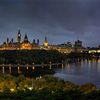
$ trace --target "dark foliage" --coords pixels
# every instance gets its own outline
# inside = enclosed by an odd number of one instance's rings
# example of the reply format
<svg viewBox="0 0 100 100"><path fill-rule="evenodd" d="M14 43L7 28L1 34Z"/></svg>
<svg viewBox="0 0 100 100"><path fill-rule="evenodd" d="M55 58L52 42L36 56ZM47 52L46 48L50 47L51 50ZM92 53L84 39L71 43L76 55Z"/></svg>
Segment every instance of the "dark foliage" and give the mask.
<svg viewBox="0 0 100 100"><path fill-rule="evenodd" d="M0 63L3 64L3 63L8 64L34 64L32 63L37 64L41 64L43 61L43 63L47 63L48 64L50 62L54 63L61 62L66 59L66 55L59 52L55 50L6 50L4 51L0 51Z"/></svg>

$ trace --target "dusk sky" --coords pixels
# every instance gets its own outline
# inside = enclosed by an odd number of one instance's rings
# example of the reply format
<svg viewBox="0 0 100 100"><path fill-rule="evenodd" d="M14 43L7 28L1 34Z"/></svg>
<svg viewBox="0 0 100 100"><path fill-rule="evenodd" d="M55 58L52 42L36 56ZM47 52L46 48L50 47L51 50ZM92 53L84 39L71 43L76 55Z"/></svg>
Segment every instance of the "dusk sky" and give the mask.
<svg viewBox="0 0 100 100"><path fill-rule="evenodd" d="M17 39L18 27L20 27L21 37L21 41L23 41L26 32L30 42L32 42L34 38L35 40L39 39L40 40L40 44L43 44L44 42L45 37L46 35L49 44L56 44L67 43L68 41L74 44L74 41L79 40L80 40L83 42L83 46L87 47L88 46L92 46L96 47L96 46L100 45L100 0L0 0L0 44L3 44L4 41L6 41L7 37L11 40L12 37L16 43Z"/></svg>

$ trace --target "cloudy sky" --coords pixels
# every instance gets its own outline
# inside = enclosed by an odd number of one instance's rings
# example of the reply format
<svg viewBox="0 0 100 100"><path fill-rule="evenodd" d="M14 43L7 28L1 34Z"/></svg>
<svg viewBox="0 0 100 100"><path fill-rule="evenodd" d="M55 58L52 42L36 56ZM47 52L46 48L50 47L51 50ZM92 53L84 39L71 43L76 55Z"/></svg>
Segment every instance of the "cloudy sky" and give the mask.
<svg viewBox="0 0 100 100"><path fill-rule="evenodd" d="M49 44L54 44L67 43L69 40L73 45L75 40L80 40L83 42L83 46L87 47L88 46L96 46L100 45L100 0L0 0L0 44L1 44L5 41L6 41L7 36L11 41L11 38L14 38L14 42L18 41L17 40L18 27L20 27L21 34L22 38L21 36L22 42L25 34L26 33L27 33L29 41L32 42L34 38L35 40L39 39L40 40L40 44L43 44L44 42L45 37L46 35Z"/></svg>

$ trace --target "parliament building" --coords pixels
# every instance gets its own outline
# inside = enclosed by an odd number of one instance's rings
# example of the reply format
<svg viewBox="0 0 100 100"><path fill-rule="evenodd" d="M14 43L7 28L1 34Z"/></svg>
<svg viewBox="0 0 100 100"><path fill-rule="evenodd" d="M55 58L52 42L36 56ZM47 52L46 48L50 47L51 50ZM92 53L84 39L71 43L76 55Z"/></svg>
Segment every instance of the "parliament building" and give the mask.
<svg viewBox="0 0 100 100"><path fill-rule="evenodd" d="M0 50L24 50L28 49L26 50L35 49L39 49L39 39L38 39L36 44L35 42L35 38L31 44L30 41L29 41L26 33L25 36L23 40L23 42L21 42L21 38L20 29L18 29L17 42L13 42L13 37L9 43L9 38L7 38L7 42L4 42L3 45L0 45Z"/></svg>
<svg viewBox="0 0 100 100"><path fill-rule="evenodd" d="M22 42L21 41L21 36L20 29L18 29L17 40L17 42L13 42L13 37L10 42L8 37L6 41L7 42L5 42L1 45L0 46L0 50L44 50L42 49L47 50L49 50L54 49L52 50L57 50L62 53L66 53L77 52L83 52L87 50L82 46L82 41L79 40L75 41L75 44L71 44L71 42L67 42L67 44L63 43L65 44L55 45L48 45L47 38L46 36L45 38L44 45L39 45L39 39L37 39L37 43L36 43L34 38L32 43L30 43L30 40L29 42L28 38L26 33L25 36Z"/></svg>

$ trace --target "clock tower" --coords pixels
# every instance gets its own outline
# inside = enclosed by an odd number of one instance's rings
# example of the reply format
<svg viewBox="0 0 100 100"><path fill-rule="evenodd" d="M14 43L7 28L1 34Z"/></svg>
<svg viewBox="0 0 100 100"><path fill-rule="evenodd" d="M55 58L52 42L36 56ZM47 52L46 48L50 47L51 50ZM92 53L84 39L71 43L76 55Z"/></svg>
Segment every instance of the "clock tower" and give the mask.
<svg viewBox="0 0 100 100"><path fill-rule="evenodd" d="M44 46L47 47L48 47L47 37L45 37L45 39Z"/></svg>
<svg viewBox="0 0 100 100"><path fill-rule="evenodd" d="M20 28L18 28L18 30L17 41L19 43L21 43L21 39Z"/></svg>

